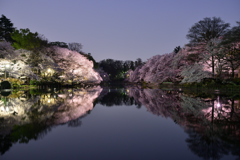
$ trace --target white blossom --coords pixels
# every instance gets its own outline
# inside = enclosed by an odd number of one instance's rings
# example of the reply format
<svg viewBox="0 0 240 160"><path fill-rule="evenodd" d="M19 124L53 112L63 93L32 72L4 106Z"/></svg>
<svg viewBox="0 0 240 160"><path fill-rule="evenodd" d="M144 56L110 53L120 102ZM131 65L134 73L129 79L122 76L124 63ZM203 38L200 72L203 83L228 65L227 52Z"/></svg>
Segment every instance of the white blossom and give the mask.
<svg viewBox="0 0 240 160"><path fill-rule="evenodd" d="M93 62L88 60L88 59L79 53L75 51L72 51L66 48L54 47L48 50L48 54L58 65L64 72L62 76L61 76L63 80L71 80L77 82L97 83L100 83L102 80L101 76L93 69Z"/></svg>
<svg viewBox="0 0 240 160"><path fill-rule="evenodd" d="M199 64L200 63L196 63L193 65L186 66L183 70L182 69L181 76L184 77L182 81L180 82L183 83L188 83L197 82L201 82L202 79L211 77L211 73L207 71L204 71L203 69L203 65Z"/></svg>

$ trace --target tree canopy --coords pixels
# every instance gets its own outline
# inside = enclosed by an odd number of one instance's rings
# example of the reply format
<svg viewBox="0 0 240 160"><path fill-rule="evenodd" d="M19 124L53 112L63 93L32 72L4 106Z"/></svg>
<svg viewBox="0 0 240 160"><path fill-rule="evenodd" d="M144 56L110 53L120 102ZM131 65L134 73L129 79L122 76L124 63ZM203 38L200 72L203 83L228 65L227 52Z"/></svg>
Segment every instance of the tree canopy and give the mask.
<svg viewBox="0 0 240 160"><path fill-rule="evenodd" d="M38 32L33 33L27 28L28 29L13 30L15 31L11 34L12 40L13 38L14 42L12 45L14 48L19 49L34 50L42 48L48 44L47 40L42 36L37 33Z"/></svg>
<svg viewBox="0 0 240 160"><path fill-rule="evenodd" d="M232 27L232 29L231 29L227 32L226 33L223 38L223 42L222 44L236 43L240 42L240 22L237 22L237 26Z"/></svg>
<svg viewBox="0 0 240 160"><path fill-rule="evenodd" d="M73 50L71 51L76 51L80 53L82 48L82 44L80 43L72 42L74 43L68 43L68 49Z"/></svg>
<svg viewBox="0 0 240 160"><path fill-rule="evenodd" d="M99 67L103 69L105 72L109 74L111 80L119 80L123 78L125 73L130 70L134 70L137 67L143 64L143 63L141 59L142 58L138 58L135 62L133 61L128 60L124 61L118 60L109 59L103 60L99 62Z"/></svg>
<svg viewBox="0 0 240 160"><path fill-rule="evenodd" d="M11 38L11 34L14 30L13 24L8 18L7 19L5 15L1 15L3 16L0 19L0 40L4 40L9 42L12 43L13 41L12 36Z"/></svg>
<svg viewBox="0 0 240 160"><path fill-rule="evenodd" d="M229 23L226 23L220 18L215 17L211 18L207 17L202 20L201 20L197 23L196 23L190 28L188 32L187 37L190 41L190 43L194 44L199 43L206 43L212 39L217 38L224 35L227 32L230 25Z"/></svg>

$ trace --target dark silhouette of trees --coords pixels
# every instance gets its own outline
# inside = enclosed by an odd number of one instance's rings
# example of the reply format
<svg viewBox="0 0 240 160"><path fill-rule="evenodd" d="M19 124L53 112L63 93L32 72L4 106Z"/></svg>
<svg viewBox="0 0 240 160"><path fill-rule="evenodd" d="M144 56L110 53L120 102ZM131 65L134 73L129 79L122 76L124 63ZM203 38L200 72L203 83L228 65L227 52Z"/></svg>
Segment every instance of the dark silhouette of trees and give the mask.
<svg viewBox="0 0 240 160"><path fill-rule="evenodd" d="M102 105L109 107L115 106L119 106L123 105L130 106L134 105L138 107L136 108L141 108L141 103L138 102L134 100L134 98L129 96L126 94L126 90L112 90L106 94L102 97L98 99L98 103L100 103Z"/></svg>
<svg viewBox="0 0 240 160"><path fill-rule="evenodd" d="M11 34L14 30L13 23L11 23L11 22L8 18L7 19L5 15L1 15L3 16L0 19L0 40L4 40L9 42L12 43L13 43L13 38L12 40Z"/></svg>
<svg viewBox="0 0 240 160"><path fill-rule="evenodd" d="M134 65L134 69L133 70L139 66L141 66L143 63L141 58L137 58Z"/></svg>
<svg viewBox="0 0 240 160"><path fill-rule="evenodd" d="M181 47L180 46L176 46L178 47L175 47L174 52L177 53L180 51Z"/></svg>
<svg viewBox="0 0 240 160"><path fill-rule="evenodd" d="M134 66L133 61L127 60L128 61L124 61L123 65L123 69L125 72L129 70L130 69L134 69Z"/></svg>
<svg viewBox="0 0 240 160"><path fill-rule="evenodd" d="M237 26L235 26L226 33L223 38L224 38L224 43L235 43L240 42L240 22L236 22L237 24Z"/></svg>
<svg viewBox="0 0 240 160"><path fill-rule="evenodd" d="M108 73L111 80L118 80L123 79L126 72L130 70L134 70L137 67L143 64L142 60L139 57L135 62L133 61L128 60L124 61L109 59L103 60L98 63L99 67L103 69L106 73Z"/></svg>
<svg viewBox="0 0 240 160"><path fill-rule="evenodd" d="M121 65L122 63L122 61L118 61L111 59L105 59L107 60L103 60L99 62L99 67L101 67L105 72L109 74L110 79L113 80L117 79L117 75L120 74L120 73L123 69Z"/></svg>
<svg viewBox="0 0 240 160"><path fill-rule="evenodd" d="M71 51L76 51L80 53L82 48L83 47L81 43L78 43L74 42L72 43L68 43L68 49L73 50Z"/></svg>
<svg viewBox="0 0 240 160"><path fill-rule="evenodd" d="M63 42L56 41L54 42L50 42L49 45L52 46L57 46L63 48L68 48L68 47L67 43Z"/></svg>
<svg viewBox="0 0 240 160"><path fill-rule="evenodd" d="M205 44L211 40L211 39L218 38L226 33L228 28L230 27L229 23L225 23L221 18L212 17L214 18L212 18L207 17L202 20L201 20L197 23L196 23L190 28L188 32L187 37L190 41L190 44L194 44L199 45L199 43L203 43Z"/></svg>

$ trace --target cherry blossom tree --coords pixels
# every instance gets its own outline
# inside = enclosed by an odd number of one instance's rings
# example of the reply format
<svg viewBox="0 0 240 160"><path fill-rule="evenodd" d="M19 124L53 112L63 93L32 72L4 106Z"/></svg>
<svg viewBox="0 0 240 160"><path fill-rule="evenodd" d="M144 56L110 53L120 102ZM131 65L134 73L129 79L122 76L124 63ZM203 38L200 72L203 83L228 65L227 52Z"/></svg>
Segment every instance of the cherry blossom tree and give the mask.
<svg viewBox="0 0 240 160"><path fill-rule="evenodd" d="M55 47L46 48L42 50L30 50L32 51L22 49L14 50L10 43L4 41L0 43L0 58L2 58L0 62L2 74L5 70L4 66L8 63L11 67L9 71L13 77L17 78L23 75L37 79L45 78L47 74L51 74L50 78L54 80L61 75L61 77L64 82L69 81L75 82L96 83L100 83L102 80L101 76L93 68L93 62L89 60L84 56L75 51L72 51L66 48L62 48L54 46ZM38 72L33 73L34 70Z"/></svg>
<svg viewBox="0 0 240 160"><path fill-rule="evenodd" d="M94 83L100 83L102 80L101 76L93 69L93 62L88 60L87 58L75 51L72 51L66 48L54 47L51 48L49 48L47 52L47 56L51 57L58 65L63 71L62 78L65 82L66 81L70 80L75 82Z"/></svg>
<svg viewBox="0 0 240 160"><path fill-rule="evenodd" d="M0 71L2 75L6 72L9 73L10 77L17 78L17 79L23 75L27 76L33 79L39 79L39 77L35 74L33 73L31 68L30 66L25 64L23 61L19 60L13 62L10 60L0 59ZM7 66L9 67L6 67Z"/></svg>
<svg viewBox="0 0 240 160"><path fill-rule="evenodd" d="M16 57L17 55L15 51L14 53L14 48L12 47L10 42L4 41L0 41L0 58L8 59L12 59Z"/></svg>
<svg viewBox="0 0 240 160"><path fill-rule="evenodd" d="M154 56L151 58L142 66L137 67L130 75L128 79L128 81L133 82L141 82L143 81L152 83L173 82L180 82L182 78L180 74L182 70L185 65L188 65L188 62L185 60L187 56L187 51L183 48L177 53L173 52L168 54Z"/></svg>
<svg viewBox="0 0 240 160"><path fill-rule="evenodd" d="M182 70L181 75L183 77L183 81L182 79L181 83L188 83L197 82L201 82L202 79L206 78L210 78L211 75L210 72L204 70L203 68L204 66L198 63L193 64L195 65L191 65L187 66Z"/></svg>
<svg viewBox="0 0 240 160"><path fill-rule="evenodd" d="M216 72L218 77L220 77L221 74L224 66L225 64L225 60L224 62L223 58L225 55L225 53L220 51L218 47L221 41L222 40L218 39L214 38L214 39L209 40L206 45L206 53L200 55L202 58L201 62L205 63L207 65L211 68L212 72L212 76L214 79L215 75L215 71Z"/></svg>

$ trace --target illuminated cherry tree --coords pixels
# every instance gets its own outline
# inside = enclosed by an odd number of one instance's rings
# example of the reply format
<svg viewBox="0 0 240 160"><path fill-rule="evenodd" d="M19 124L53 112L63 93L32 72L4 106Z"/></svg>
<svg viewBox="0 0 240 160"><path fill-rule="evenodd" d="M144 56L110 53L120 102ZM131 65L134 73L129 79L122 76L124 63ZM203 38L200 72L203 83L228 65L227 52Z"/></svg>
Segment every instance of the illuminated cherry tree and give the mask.
<svg viewBox="0 0 240 160"><path fill-rule="evenodd" d="M77 52L76 51L72 51L66 48L54 47L48 48L41 50L37 51L19 50L15 50L11 47L10 43L2 41L4 42L0 42L0 58L2 58L0 61L0 69L3 75L6 70L6 65L9 66L8 71L12 77L18 78L22 75L27 76L31 78L38 79L44 78L48 74L51 72L51 76L54 80L53 74L55 74L61 78L63 82L71 80L73 82L98 83L100 83L102 80L101 76L93 68L93 62L89 60ZM34 69L41 72L41 74L38 72L33 73Z"/></svg>
<svg viewBox="0 0 240 160"><path fill-rule="evenodd" d="M168 54L158 55L154 56L151 58L142 66L137 67L134 71L129 73L130 75L126 80L130 82L145 82L152 83L173 82L179 82L186 83L199 82L204 78L208 78L209 76L210 78L209 73L211 69L207 64L200 61L199 62L195 62L191 60L194 53L190 52L188 47L184 47L178 51L178 53L173 52Z"/></svg>
<svg viewBox="0 0 240 160"><path fill-rule="evenodd" d="M23 75L27 76L33 79L39 79L39 78L36 74L35 75L32 71L31 67L27 65L22 61L18 60L13 62L14 61L4 59L0 59L0 74L3 75L7 72L10 76L15 78L17 79Z"/></svg>
<svg viewBox="0 0 240 160"><path fill-rule="evenodd" d="M0 44L0 58L8 59L12 59L17 56L16 51L15 53L14 49L9 42L3 41L1 41Z"/></svg>
<svg viewBox="0 0 240 160"><path fill-rule="evenodd" d="M76 82L81 82L96 83L100 83L102 80L101 76L93 69L93 62L88 60L87 58L75 51L72 51L66 48L54 47L48 49L47 54L48 56L52 58L57 65L63 70L63 73L61 77L63 81L70 80Z"/></svg>
<svg viewBox="0 0 240 160"><path fill-rule="evenodd" d="M160 83L168 81L169 82L176 82L181 81L182 78L180 74L182 70L184 65L187 65L187 61L183 60L187 55L185 49L181 49L178 53L173 52L168 54L154 56L147 61L144 65L136 68L133 73L129 76L128 81L133 82L139 82L143 81L153 83Z"/></svg>

